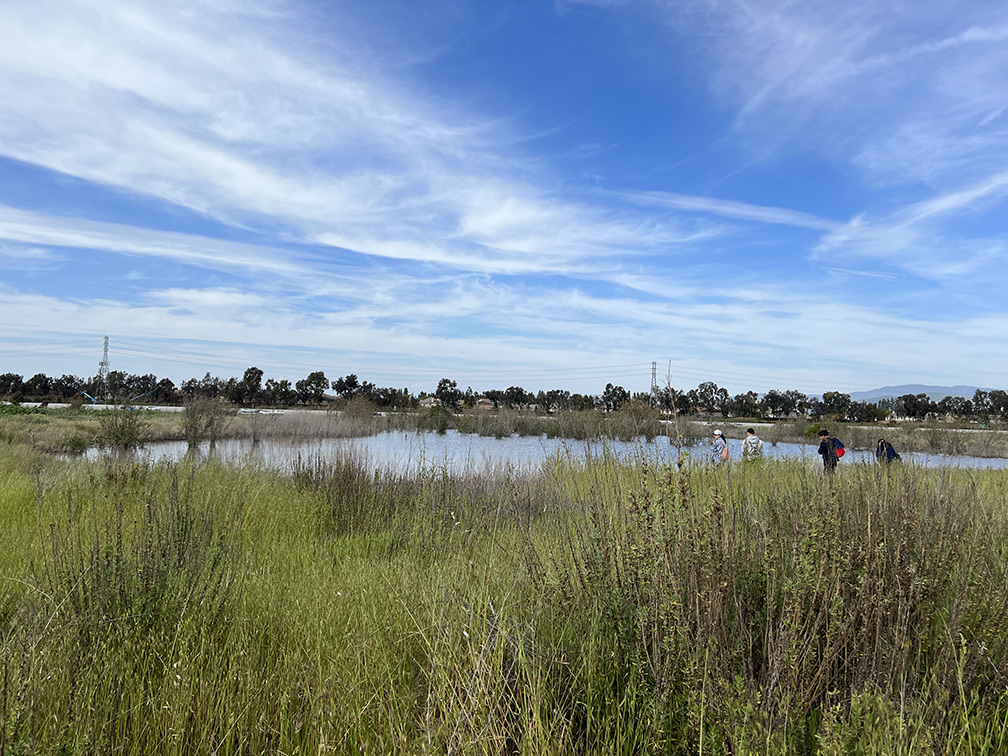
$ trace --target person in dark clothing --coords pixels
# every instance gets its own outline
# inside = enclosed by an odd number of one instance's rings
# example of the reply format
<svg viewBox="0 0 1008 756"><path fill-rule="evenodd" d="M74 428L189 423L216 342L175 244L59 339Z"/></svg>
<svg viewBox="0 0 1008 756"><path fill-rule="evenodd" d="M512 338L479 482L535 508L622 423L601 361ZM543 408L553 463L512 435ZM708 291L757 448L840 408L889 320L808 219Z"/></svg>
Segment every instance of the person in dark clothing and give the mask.
<svg viewBox="0 0 1008 756"><path fill-rule="evenodd" d="M876 456L877 462L888 464L895 460L899 460L900 456L893 447L892 444L884 439L879 439L876 449Z"/></svg>
<svg viewBox="0 0 1008 756"><path fill-rule="evenodd" d="M832 474L836 470L838 459L836 446L830 433L826 429L819 432L820 440L820 444L818 450L819 455L823 456L824 471L828 474Z"/></svg>

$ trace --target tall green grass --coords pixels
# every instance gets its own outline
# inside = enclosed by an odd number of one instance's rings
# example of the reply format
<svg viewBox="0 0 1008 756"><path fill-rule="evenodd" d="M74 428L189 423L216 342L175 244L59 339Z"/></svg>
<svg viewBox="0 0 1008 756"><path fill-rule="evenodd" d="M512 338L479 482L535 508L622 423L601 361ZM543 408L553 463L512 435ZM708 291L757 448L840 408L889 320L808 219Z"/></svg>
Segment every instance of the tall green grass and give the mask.
<svg viewBox="0 0 1008 756"><path fill-rule="evenodd" d="M532 475L506 470L458 477L436 467L412 474L370 469L354 456L302 459L282 473L206 463L150 466L128 462L64 463L6 443L0 483L0 753L713 753L995 753L1006 746L1008 480L1002 473L849 466L827 480L796 461L717 468L625 465L604 454L583 462L554 457Z"/></svg>

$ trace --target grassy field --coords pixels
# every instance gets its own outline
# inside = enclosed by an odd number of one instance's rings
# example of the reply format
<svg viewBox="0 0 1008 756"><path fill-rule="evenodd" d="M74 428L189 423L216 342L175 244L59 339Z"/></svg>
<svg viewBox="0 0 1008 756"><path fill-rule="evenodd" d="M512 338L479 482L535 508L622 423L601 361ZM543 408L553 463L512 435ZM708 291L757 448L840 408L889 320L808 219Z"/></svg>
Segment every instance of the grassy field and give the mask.
<svg viewBox="0 0 1008 756"><path fill-rule="evenodd" d="M831 479L797 461L716 468L628 466L609 459L548 461L534 476L500 471L479 477L369 472L354 458L304 460L283 473L206 464L149 467L131 462L61 462L15 440L0 445L0 753L244 754L259 753L445 753L976 754L1008 751L1008 477L1002 472L848 466Z"/></svg>

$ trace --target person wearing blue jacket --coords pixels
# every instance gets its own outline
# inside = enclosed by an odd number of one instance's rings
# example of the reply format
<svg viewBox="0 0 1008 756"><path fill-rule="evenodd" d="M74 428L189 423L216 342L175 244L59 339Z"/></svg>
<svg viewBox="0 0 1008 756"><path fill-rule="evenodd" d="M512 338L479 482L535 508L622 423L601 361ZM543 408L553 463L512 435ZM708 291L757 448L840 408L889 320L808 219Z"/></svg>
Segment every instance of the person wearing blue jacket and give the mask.
<svg viewBox="0 0 1008 756"><path fill-rule="evenodd" d="M834 473L838 464L837 448L831 435L828 430L821 430L819 434L821 440L817 453L823 457L824 469L825 473L830 474Z"/></svg>
<svg viewBox="0 0 1008 756"><path fill-rule="evenodd" d="M900 456L893 447L892 444L884 439L879 439L876 449L876 458L877 462L887 464L900 459Z"/></svg>

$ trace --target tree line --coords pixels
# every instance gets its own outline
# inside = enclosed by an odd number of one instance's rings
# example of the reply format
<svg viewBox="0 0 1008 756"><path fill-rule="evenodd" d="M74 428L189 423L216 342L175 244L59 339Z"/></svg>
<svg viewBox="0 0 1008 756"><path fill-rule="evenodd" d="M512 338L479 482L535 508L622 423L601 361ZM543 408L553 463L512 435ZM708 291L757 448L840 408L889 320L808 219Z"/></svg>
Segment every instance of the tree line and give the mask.
<svg viewBox="0 0 1008 756"><path fill-rule="evenodd" d="M454 379L442 378L431 396L450 409L476 407L481 400L491 402L494 409L533 410L544 412L588 410L617 411L631 403L652 406L664 412L684 415L782 419L798 416L870 423L892 417L917 420L940 418L973 420L1008 419L1008 391L978 389L972 397L948 396L936 402L923 393L902 395L873 402L852 400L850 394L828 390L819 398L794 390L770 390L762 394L752 391L733 395L710 380L684 391L670 386L633 394L621 386L608 383L599 395L575 393L562 389L528 391L518 385L476 392L470 387L463 391ZM330 399L363 399L381 408L415 408L428 393L412 394L408 388L380 387L352 373L329 381L323 371L311 371L302 380L266 379L262 370L252 365L239 377L219 378L207 372L203 378L191 378L176 385L170 378L110 371L106 386L98 376L83 378L66 374L56 378L40 373L27 378L11 372L0 374L0 397L8 401L65 402L86 397L109 403L185 404L204 397L243 406L268 407L319 405Z"/></svg>

